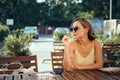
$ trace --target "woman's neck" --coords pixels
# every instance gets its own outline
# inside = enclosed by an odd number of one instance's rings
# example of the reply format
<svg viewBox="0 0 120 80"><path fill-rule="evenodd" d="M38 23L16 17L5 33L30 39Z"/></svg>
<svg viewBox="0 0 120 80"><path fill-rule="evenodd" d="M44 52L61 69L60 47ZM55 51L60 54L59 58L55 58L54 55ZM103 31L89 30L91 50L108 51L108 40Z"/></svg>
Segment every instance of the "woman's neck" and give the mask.
<svg viewBox="0 0 120 80"><path fill-rule="evenodd" d="M79 39L78 40L81 45L87 46L91 41L87 38L81 38Z"/></svg>

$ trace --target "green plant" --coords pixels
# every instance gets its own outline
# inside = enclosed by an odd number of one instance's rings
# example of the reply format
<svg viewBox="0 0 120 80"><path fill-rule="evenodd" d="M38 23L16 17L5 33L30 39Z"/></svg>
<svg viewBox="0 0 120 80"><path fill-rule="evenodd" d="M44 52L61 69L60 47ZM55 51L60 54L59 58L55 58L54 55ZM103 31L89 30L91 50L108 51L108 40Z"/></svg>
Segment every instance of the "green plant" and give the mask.
<svg viewBox="0 0 120 80"><path fill-rule="evenodd" d="M107 42L107 39L105 35L100 33L96 33L97 40L98 39L99 39L102 45L103 44Z"/></svg>
<svg viewBox="0 0 120 80"><path fill-rule="evenodd" d="M66 33L67 32L55 32L53 33L55 36L55 40L61 41L63 37Z"/></svg>
<svg viewBox="0 0 120 80"><path fill-rule="evenodd" d="M31 42L33 35L31 34L26 35L24 34L24 30L22 29L18 29L14 31L13 30L13 34L8 36L8 37L5 38L4 42L5 44L2 50L2 54L9 56L23 56L30 55L31 54L29 50L29 43Z"/></svg>
<svg viewBox="0 0 120 80"><path fill-rule="evenodd" d="M116 42L119 43L120 41L120 33L118 34L113 34L111 35L111 39L108 41L112 42Z"/></svg>
<svg viewBox="0 0 120 80"><path fill-rule="evenodd" d="M117 52L113 55L116 56L116 60L115 61L116 65L120 67L120 51L118 52Z"/></svg>
<svg viewBox="0 0 120 80"><path fill-rule="evenodd" d="M105 34L97 33L96 34L97 39L99 39L102 44L109 43L119 43L120 41L120 33L118 34L113 34L112 33L111 38L107 38Z"/></svg>

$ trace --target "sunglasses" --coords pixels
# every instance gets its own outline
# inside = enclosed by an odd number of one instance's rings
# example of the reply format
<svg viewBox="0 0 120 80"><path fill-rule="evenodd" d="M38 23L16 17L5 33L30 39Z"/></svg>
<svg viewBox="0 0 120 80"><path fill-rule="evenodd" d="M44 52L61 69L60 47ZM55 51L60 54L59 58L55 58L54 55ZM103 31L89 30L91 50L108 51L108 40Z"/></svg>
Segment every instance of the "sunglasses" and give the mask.
<svg viewBox="0 0 120 80"><path fill-rule="evenodd" d="M69 29L71 30L69 31L73 32L73 29L75 33L78 29L81 29L77 27L73 27Z"/></svg>

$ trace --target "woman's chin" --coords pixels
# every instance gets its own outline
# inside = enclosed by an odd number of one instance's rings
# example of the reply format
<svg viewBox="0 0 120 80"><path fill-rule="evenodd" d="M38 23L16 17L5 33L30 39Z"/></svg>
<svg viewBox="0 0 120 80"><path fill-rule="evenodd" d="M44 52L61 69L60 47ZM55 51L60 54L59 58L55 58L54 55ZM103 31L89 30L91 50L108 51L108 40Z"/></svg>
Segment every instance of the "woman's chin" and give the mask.
<svg viewBox="0 0 120 80"><path fill-rule="evenodd" d="M74 40L76 40L80 38L74 37Z"/></svg>

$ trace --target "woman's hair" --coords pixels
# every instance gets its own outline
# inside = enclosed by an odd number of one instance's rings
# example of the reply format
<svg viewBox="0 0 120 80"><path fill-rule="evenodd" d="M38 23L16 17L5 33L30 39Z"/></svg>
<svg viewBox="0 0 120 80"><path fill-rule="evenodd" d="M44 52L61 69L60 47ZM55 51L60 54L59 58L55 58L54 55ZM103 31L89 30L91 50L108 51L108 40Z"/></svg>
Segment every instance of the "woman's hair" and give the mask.
<svg viewBox="0 0 120 80"><path fill-rule="evenodd" d="M79 21L82 25L84 28L89 28L88 35L88 39L92 41L93 40L96 38L95 35L94 31L93 31L91 22L87 19L85 18L78 18L74 20L73 21L71 25L72 26L74 22Z"/></svg>

